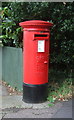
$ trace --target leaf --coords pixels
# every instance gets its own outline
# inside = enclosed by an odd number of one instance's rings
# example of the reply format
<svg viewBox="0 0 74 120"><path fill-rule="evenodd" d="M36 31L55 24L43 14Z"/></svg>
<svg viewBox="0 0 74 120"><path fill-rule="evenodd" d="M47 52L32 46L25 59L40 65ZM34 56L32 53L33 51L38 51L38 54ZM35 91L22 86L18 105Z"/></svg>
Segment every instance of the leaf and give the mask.
<svg viewBox="0 0 74 120"><path fill-rule="evenodd" d="M21 27L20 27L16 29L17 33L21 31Z"/></svg>
<svg viewBox="0 0 74 120"><path fill-rule="evenodd" d="M54 106L54 104L50 104L49 102L48 106L50 107Z"/></svg>
<svg viewBox="0 0 74 120"><path fill-rule="evenodd" d="M1 35L0 37L1 39L6 38L7 38L7 35Z"/></svg>

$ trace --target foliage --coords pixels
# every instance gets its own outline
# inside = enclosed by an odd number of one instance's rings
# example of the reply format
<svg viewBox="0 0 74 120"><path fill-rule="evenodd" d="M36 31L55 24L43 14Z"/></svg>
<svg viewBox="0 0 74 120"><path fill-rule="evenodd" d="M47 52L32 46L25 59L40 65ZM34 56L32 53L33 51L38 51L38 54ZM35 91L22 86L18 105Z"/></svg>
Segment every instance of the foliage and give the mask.
<svg viewBox="0 0 74 120"><path fill-rule="evenodd" d="M20 38L21 28L16 25L16 24L12 19L11 14L10 16L11 12L10 9L7 7L6 7L1 11L2 25L1 24L0 28L2 28L2 35L0 37L1 38L4 45L7 46L12 46L21 47L19 46L20 44Z"/></svg>
<svg viewBox="0 0 74 120"><path fill-rule="evenodd" d="M74 48L73 35L73 31L74 27L73 22L74 21L73 14L74 16L73 9L74 11L73 5L74 3L65 3L65 5L61 3L58 4L56 3L53 10L52 11L52 20L54 24L54 25L51 32L51 59L50 59L51 61L50 62L55 65L56 65L56 64L60 66L61 63L63 69L63 67L64 67L68 69L72 69L73 67L73 63L74 57L73 52L74 54Z"/></svg>
<svg viewBox="0 0 74 120"><path fill-rule="evenodd" d="M19 26L19 22L29 20L35 20L33 19L39 20L37 19L51 22L55 23L51 30L51 47L50 62L52 65L56 67L61 65L63 70L64 67L68 69L73 69L74 54L73 56L74 50L73 33L74 26L73 21L74 23L74 6L74 2L68 3L70 2L61 2L57 3L53 2L49 3L51 2L11 2L7 3L3 3L2 11L1 12L2 24L1 28L2 26L3 35L1 37L4 45L20 47L22 47L22 35L21 28Z"/></svg>
<svg viewBox="0 0 74 120"><path fill-rule="evenodd" d="M58 73L58 77L57 78L57 74L52 76L51 78L51 75L49 81L48 94L49 92L47 100L51 102L52 103L53 103L58 100L59 101L65 101L72 97L72 86L73 88L72 83L73 78L72 77L72 73L70 73L71 75L70 76L66 75L64 75L66 76L61 78L61 71L58 71L59 75ZM52 69L53 73L54 73L54 72Z"/></svg>

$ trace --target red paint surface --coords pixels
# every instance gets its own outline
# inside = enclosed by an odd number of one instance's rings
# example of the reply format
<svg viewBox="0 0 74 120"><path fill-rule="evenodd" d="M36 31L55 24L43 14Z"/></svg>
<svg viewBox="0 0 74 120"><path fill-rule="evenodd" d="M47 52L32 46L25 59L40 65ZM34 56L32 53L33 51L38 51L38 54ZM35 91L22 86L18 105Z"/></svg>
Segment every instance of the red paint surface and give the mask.
<svg viewBox="0 0 74 120"><path fill-rule="evenodd" d="M50 35L49 26L52 26L52 24L44 21L33 20L33 21L24 22L20 23L20 27L21 25L24 29L23 30L23 82L27 84L32 84L36 85L48 83L48 69L49 59L49 55L50 39ZM45 42L44 41L45 45L45 52L38 52L38 40L44 40ZM42 36L43 34L43 38Z"/></svg>

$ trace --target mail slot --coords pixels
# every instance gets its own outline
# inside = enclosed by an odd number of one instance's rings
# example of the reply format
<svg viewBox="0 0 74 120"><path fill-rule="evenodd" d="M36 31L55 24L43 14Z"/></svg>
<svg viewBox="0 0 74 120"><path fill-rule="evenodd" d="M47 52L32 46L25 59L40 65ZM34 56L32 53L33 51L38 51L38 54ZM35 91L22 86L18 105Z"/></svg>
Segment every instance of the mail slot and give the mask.
<svg viewBox="0 0 74 120"><path fill-rule="evenodd" d="M49 39L49 34L48 33L46 34L35 34L34 36L34 40L39 39L45 39L45 40Z"/></svg>
<svg viewBox="0 0 74 120"><path fill-rule="evenodd" d="M35 37L47 37L47 35L45 34L35 34Z"/></svg>
<svg viewBox="0 0 74 120"><path fill-rule="evenodd" d="M19 23L19 24L23 29L23 101L31 103L37 103L45 101L47 97L47 92L48 76L49 56L50 52L49 54L50 42L50 26L51 28L53 24L48 22L37 20L30 20L32 21L27 21Z"/></svg>

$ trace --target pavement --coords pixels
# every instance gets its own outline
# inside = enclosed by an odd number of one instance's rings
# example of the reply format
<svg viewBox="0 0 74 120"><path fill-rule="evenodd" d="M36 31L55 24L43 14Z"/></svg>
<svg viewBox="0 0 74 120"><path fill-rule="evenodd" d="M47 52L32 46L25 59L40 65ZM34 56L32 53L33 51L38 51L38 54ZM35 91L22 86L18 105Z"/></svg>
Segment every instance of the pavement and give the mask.
<svg viewBox="0 0 74 120"><path fill-rule="evenodd" d="M73 104L72 106L72 103L73 99L68 100L70 101L58 102L53 105L52 106L51 103L49 101L43 102L45 103L31 104L29 102L29 104L22 101L22 95L9 95L9 93L6 87L4 86L2 86L1 82L0 85L0 107L1 105L0 110L0 118L2 118L2 120L6 118L14 118L12 119L17 118L72 118L72 114L74 106ZM49 104L50 104L50 106L48 105Z"/></svg>

